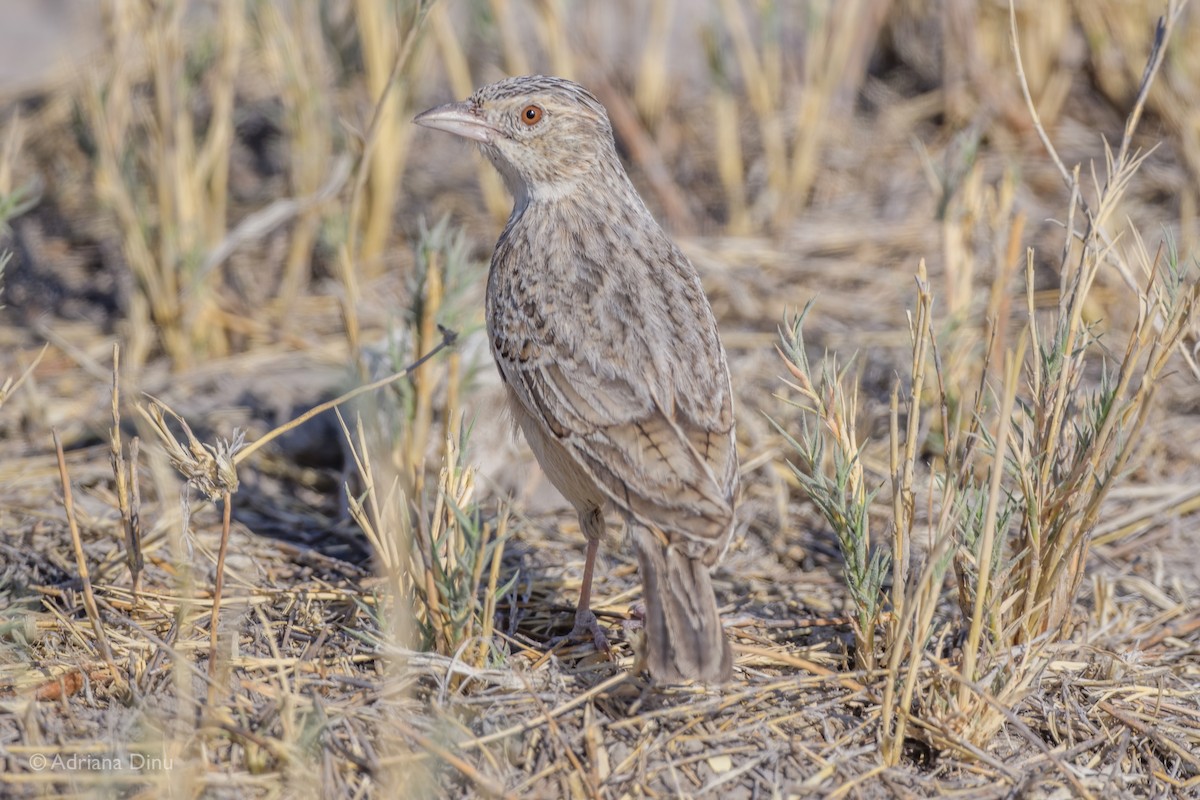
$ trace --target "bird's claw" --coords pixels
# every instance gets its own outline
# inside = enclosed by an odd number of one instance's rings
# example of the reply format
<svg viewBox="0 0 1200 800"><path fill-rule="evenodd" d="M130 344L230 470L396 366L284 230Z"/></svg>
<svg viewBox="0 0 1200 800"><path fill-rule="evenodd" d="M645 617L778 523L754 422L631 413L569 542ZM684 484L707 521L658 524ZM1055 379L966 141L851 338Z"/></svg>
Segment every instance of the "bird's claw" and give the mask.
<svg viewBox="0 0 1200 800"><path fill-rule="evenodd" d="M548 641L548 645L552 650L567 641L590 641L595 647L597 651L609 654L611 649L606 635L593 611L587 610L577 610L573 629L565 635L556 637Z"/></svg>

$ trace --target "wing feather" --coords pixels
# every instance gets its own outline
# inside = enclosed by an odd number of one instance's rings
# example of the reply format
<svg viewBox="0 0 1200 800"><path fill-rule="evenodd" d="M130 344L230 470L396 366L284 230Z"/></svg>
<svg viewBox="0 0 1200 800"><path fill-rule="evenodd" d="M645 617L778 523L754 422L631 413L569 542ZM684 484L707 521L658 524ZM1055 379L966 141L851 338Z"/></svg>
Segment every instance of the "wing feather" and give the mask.
<svg viewBox="0 0 1200 800"><path fill-rule="evenodd" d="M659 287L635 297L618 286L607 288L621 296L592 299L592 325L579 324L589 315L565 302L508 302L502 310L507 314L492 330L493 351L509 388L527 412L564 446L617 506L640 522L661 530L673 540L688 543L708 562L727 544L738 487L731 394L726 363L710 308L690 264L673 246L669 254L684 286L671 298ZM596 309L626 309L625 320L602 316ZM629 317L642 321L631 327Z"/></svg>

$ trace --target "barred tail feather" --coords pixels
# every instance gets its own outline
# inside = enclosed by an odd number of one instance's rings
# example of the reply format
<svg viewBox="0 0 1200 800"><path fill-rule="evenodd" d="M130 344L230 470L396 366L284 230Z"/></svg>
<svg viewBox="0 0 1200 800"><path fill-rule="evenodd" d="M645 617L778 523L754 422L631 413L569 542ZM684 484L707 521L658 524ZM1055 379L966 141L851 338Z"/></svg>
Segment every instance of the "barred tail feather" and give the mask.
<svg viewBox="0 0 1200 800"><path fill-rule="evenodd" d="M646 649L647 667L654 681L660 683L674 683L690 679L710 684L727 682L732 676L732 651L723 631L708 568L701 560L691 558L677 547L665 545L656 533L636 525L633 535L639 563L646 609Z"/></svg>

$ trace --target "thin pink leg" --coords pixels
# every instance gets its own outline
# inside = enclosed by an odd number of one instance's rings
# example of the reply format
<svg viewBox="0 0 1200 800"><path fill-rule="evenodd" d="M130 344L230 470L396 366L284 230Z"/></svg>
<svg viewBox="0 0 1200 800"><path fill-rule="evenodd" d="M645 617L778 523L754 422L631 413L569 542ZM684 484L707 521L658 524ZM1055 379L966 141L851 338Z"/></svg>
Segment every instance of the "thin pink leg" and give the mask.
<svg viewBox="0 0 1200 800"><path fill-rule="evenodd" d="M565 640L590 640L599 651L608 653L610 648L607 638L595 615L590 609L590 598L594 568L599 545L599 539L588 539L583 577L574 625L570 633L565 636L552 639L549 645L553 647Z"/></svg>
<svg viewBox="0 0 1200 800"><path fill-rule="evenodd" d="M590 613L590 598L593 574L599 545L599 539L589 539L587 543L583 577L577 609L577 613Z"/></svg>

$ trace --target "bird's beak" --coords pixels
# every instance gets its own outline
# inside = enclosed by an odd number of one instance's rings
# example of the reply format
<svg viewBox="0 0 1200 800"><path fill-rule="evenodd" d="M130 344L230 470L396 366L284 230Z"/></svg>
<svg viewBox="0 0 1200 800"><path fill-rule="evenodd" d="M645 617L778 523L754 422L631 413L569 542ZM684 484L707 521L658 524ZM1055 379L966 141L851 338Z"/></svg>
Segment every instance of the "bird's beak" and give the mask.
<svg viewBox="0 0 1200 800"><path fill-rule="evenodd" d="M437 106L418 115L413 119L413 123L426 127L451 133L486 144L491 143L499 132L482 118L471 103L464 101Z"/></svg>

